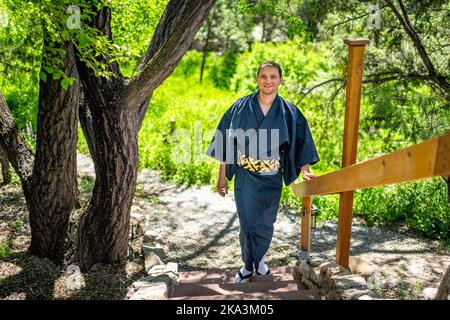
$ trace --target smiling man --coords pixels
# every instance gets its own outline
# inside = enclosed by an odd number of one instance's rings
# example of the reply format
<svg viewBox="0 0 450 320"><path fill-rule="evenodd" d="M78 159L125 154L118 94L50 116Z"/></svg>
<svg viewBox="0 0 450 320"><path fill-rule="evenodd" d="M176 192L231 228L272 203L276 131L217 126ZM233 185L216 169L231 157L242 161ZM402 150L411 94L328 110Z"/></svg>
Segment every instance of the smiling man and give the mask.
<svg viewBox="0 0 450 320"><path fill-rule="evenodd" d="M256 77L259 89L255 92L236 101L224 114L218 126L213 139L207 151L208 155L220 161L220 166L217 190L221 197L228 193L227 179L231 180L235 174L235 198L240 224L240 238L241 252L244 265L236 274L236 282L241 283L249 281L254 272L260 275L271 274L264 261L264 257L269 248L272 239L283 183L290 185L303 171L303 178L308 181L317 176L310 172L309 165L320 161L306 120L298 108L278 95L278 88L283 82L281 65L271 61L266 61L259 66Z"/></svg>

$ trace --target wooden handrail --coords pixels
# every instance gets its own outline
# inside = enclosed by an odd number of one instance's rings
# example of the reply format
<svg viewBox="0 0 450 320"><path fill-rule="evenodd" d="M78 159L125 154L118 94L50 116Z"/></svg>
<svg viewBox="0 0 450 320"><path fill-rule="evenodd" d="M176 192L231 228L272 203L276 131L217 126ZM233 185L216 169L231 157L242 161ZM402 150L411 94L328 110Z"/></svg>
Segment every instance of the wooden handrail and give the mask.
<svg viewBox="0 0 450 320"><path fill-rule="evenodd" d="M398 183L426 178L436 176L450 176L450 132L443 135L409 147L369 160L352 165L344 168L318 177L312 181L300 183L293 183L291 186L296 196L301 197L316 195L332 194L390 184Z"/></svg>

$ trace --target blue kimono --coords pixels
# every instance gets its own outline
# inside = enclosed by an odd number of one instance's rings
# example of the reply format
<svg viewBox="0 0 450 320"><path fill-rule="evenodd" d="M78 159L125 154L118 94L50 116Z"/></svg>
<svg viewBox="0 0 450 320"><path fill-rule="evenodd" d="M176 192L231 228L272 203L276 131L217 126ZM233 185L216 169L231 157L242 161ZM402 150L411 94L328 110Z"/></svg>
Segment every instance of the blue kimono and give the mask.
<svg viewBox="0 0 450 320"><path fill-rule="evenodd" d="M222 162L226 162L226 177L230 181L235 174L235 198L240 224L240 241L243 261L247 270L252 271L259 263L268 250L272 239L283 183L289 185L297 179L304 165L317 163L319 159L306 119L297 107L277 95L271 107L265 117L259 104L256 91L252 94L239 99L226 111L221 120L206 154Z"/></svg>

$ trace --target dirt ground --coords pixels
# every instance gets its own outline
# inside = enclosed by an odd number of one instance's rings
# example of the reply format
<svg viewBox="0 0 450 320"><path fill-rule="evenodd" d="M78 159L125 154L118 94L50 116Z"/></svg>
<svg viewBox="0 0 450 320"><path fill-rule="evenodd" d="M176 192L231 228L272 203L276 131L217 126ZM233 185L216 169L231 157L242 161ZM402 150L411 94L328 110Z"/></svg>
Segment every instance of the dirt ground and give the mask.
<svg viewBox="0 0 450 320"><path fill-rule="evenodd" d="M177 262L181 271L214 268L238 268L242 266L239 244L239 224L232 194L224 198L211 191L210 187L188 188L164 182L156 171L143 170L139 173L138 184L133 206L131 222L133 227L139 222L144 226L154 245L163 247L167 256L164 262ZM0 299L124 299L132 283L144 275L142 258L138 251L143 238L135 237L131 245L134 251L126 265L118 266L95 265L89 272L81 274L81 288L71 285L73 279L72 270L55 266L52 262L31 255L26 252L30 242L30 231L27 211L21 190L18 185L0 186ZM366 227L363 221L355 220L352 227L351 255L361 257L377 266L377 275L374 288L384 299L424 299L424 288L437 288L450 261L450 251L442 243L421 237L401 224L390 226ZM295 264L298 255L299 231L299 217L295 210L280 207L272 244L266 256L266 262L270 267ZM329 221L320 223L312 233L312 252L321 253L333 258L335 253L337 226L336 222ZM79 155L78 162L79 185L82 203L88 201L94 178L92 164L87 157Z"/></svg>

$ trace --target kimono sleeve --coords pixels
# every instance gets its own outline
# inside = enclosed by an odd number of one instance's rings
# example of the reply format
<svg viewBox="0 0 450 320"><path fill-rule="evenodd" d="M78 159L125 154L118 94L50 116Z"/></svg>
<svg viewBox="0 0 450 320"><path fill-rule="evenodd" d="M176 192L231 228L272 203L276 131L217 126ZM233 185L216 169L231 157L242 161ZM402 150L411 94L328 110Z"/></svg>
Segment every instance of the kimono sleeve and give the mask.
<svg viewBox="0 0 450 320"><path fill-rule="evenodd" d="M306 119L300 111L294 113L294 119L292 121L293 127L292 138L285 154L283 163L284 167L284 176L285 184L288 185L297 179L303 166L308 164L313 165L319 161L319 157L316 149L311 132Z"/></svg>
<svg viewBox="0 0 450 320"><path fill-rule="evenodd" d="M231 126L231 113L229 109L222 117L218 125L213 138L205 154L221 162L225 162L227 158L227 144L228 142L227 131Z"/></svg>

